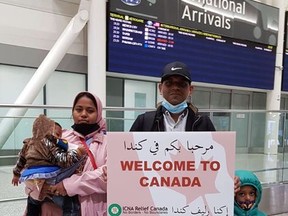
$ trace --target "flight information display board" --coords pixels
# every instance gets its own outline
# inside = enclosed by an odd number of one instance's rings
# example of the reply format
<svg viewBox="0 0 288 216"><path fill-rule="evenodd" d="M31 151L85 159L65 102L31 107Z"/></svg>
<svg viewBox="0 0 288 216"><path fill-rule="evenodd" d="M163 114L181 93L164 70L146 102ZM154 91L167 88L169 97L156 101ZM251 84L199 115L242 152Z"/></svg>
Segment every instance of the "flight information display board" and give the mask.
<svg viewBox="0 0 288 216"><path fill-rule="evenodd" d="M286 47L283 60L283 65L284 65L283 69L282 84L282 89L280 90L284 91L288 91L288 50Z"/></svg>
<svg viewBox="0 0 288 216"><path fill-rule="evenodd" d="M193 82L200 82L227 85L264 89L273 89L276 51L275 46L258 43L245 40L235 39L219 35L150 20L114 12L110 12L108 18L108 36L107 63L108 71L115 72L157 77L160 77L161 71L164 65L173 61L181 61L187 64L191 70L192 78Z"/></svg>
<svg viewBox="0 0 288 216"><path fill-rule="evenodd" d="M282 80L282 89L280 90L284 91L288 91L288 13L287 11L285 15L286 20L285 35L285 49L283 59L283 71L282 75L283 73Z"/></svg>

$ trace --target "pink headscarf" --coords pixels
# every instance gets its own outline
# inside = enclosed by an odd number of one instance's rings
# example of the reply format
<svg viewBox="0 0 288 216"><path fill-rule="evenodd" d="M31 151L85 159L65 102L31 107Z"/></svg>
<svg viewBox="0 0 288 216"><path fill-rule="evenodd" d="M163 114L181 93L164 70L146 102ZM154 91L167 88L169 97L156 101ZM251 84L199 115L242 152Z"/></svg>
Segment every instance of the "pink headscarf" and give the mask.
<svg viewBox="0 0 288 216"><path fill-rule="evenodd" d="M90 99L94 98L96 102L97 114L96 122L99 126L99 131L106 131L106 122L103 118L102 113L103 112L102 103L100 99L95 95L87 91L82 92L78 93L74 100L73 105L72 111L74 108L79 99L85 96L86 97L90 98ZM92 101L94 102L93 99Z"/></svg>
<svg viewBox="0 0 288 216"><path fill-rule="evenodd" d="M103 118L102 114L103 110L102 102L101 101L98 97L98 96L95 95L91 93L89 94L93 95L97 103L97 117L96 122L99 126L100 131L101 130L105 130L105 132L107 128L106 127L106 122Z"/></svg>

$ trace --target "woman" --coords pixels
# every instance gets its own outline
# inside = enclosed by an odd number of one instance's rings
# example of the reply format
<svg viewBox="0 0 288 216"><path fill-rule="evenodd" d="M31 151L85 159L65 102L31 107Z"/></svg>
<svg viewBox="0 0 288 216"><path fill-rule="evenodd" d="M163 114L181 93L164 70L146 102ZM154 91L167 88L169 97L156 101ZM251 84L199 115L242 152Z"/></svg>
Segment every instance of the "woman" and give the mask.
<svg viewBox="0 0 288 216"><path fill-rule="evenodd" d="M70 143L87 146L88 156L82 172L81 174L75 174L59 183L50 187L50 192L64 196L66 195L71 196L78 195L81 208L81 216L93 216L97 215L102 216L107 214L106 210L107 206L107 196L106 192L107 188L106 179L106 161L107 157L106 140L106 124L102 116L102 104L98 97L95 96L88 92L80 92L75 98L73 103L72 114L74 122L73 130L63 130L63 139L66 139ZM42 206L42 215L54 215L57 213L61 213L54 204L48 203ZM89 156L89 151L92 153Z"/></svg>

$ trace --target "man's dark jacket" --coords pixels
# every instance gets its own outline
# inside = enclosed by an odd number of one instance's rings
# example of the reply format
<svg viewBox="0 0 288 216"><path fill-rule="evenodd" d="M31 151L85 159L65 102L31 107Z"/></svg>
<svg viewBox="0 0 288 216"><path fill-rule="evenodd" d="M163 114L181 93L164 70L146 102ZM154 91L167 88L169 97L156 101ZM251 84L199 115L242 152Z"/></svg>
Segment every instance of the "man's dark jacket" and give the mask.
<svg viewBox="0 0 288 216"><path fill-rule="evenodd" d="M165 131L164 122L164 118L163 114L165 111L165 109L161 104L157 109L156 111L151 111L140 114L134 122L130 130L131 131ZM185 128L185 131L215 131L215 128L209 117L205 115L200 115L197 108L191 104L188 103L188 107L187 109L188 113L187 120Z"/></svg>

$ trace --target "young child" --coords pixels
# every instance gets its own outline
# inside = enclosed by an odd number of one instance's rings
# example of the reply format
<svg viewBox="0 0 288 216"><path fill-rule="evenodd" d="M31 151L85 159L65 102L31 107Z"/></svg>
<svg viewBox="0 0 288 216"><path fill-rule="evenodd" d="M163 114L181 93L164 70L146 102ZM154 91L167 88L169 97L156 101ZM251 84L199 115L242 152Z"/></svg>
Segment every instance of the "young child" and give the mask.
<svg viewBox="0 0 288 216"><path fill-rule="evenodd" d="M241 184L240 191L235 194L234 205L234 215L237 216L266 216L266 214L262 212L258 209L258 206L261 200L262 194L262 187L260 182L256 175L252 172L247 170L236 170L235 175L239 177Z"/></svg>
<svg viewBox="0 0 288 216"><path fill-rule="evenodd" d="M60 138L62 135L62 128L60 124L53 121L44 115L40 115L33 123L33 134L32 138L25 139L23 142L24 144L19 154L19 157L13 172L12 184L16 185L20 182L25 182L26 187L25 190L28 195L27 208L27 215L40 215L41 209L41 204L44 199L51 198L50 196L42 192L42 188L49 184L54 184L66 177L67 177L73 174L79 166L83 164L86 155L86 151L84 147L68 150L68 143ZM64 197L58 197L57 199L63 209L63 214L70 212L76 215L80 214L80 207L78 197L72 197L66 196ZM57 179L59 175L61 178Z"/></svg>

